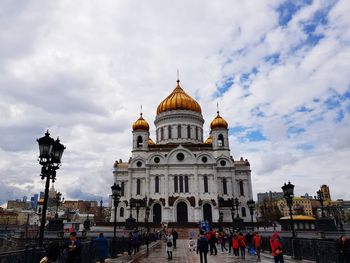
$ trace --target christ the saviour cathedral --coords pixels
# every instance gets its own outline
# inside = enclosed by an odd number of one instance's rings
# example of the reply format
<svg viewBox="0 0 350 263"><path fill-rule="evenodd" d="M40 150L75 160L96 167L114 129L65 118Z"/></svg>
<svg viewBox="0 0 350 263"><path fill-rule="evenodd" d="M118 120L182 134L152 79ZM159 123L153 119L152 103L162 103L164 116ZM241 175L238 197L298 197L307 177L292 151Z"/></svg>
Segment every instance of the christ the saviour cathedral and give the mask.
<svg viewBox="0 0 350 263"><path fill-rule="evenodd" d="M132 156L128 162L115 161L113 174L114 182L122 187L120 202L117 208L117 222L124 222L131 215L136 219L136 211L133 204L139 203L139 222L145 222L145 205L150 208L149 222L160 223L167 223L171 222L179 224L196 223L205 220L212 222L219 222L220 212L223 216L223 222L232 222L231 212L232 200L237 197L240 203L238 211L239 216L246 222L250 222L250 215L246 200L252 199L252 189L250 165L247 159L234 160L230 152L229 144L228 123L220 116L219 111L210 124L210 136L203 141L203 127L204 121L199 103L190 96L181 88L178 79L176 88L158 106L154 123L156 128L155 141L150 138L149 125L142 115L133 123L132 128L133 143L132 148ZM111 222L114 221L114 209L112 205Z"/></svg>

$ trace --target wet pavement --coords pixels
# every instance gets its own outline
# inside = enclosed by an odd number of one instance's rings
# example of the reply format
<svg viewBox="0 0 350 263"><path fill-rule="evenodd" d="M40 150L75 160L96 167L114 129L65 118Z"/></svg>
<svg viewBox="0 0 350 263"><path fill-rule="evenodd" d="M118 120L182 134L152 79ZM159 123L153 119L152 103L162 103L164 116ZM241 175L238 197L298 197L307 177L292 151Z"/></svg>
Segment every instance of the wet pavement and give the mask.
<svg viewBox="0 0 350 263"><path fill-rule="evenodd" d="M165 263L163 262L172 263L195 263L200 262L199 255L197 255L195 251L189 251L188 246L188 240L177 240L177 249L174 249L173 256L173 260L168 260L166 252L166 246L165 242L161 241L154 245L154 247L149 249L149 254L147 257L145 248L142 248L139 253L135 256L123 256L106 262L121 263L127 262L140 263ZM260 263L275 262L271 254L261 254L261 259L258 259L257 256L248 255L244 258L237 257L232 254L226 252L222 253L219 245L218 253L216 256L208 254L208 263L227 263L231 262L240 263L246 262L244 263L262 262ZM310 261L297 261L293 260L288 257L285 257L285 263L300 262L312 262Z"/></svg>

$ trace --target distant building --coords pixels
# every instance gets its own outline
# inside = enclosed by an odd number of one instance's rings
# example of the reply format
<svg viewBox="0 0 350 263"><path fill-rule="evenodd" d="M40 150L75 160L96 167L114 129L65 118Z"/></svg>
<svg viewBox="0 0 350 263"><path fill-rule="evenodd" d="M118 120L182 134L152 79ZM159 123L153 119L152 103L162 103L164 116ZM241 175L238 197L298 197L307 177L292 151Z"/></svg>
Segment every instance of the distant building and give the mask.
<svg viewBox="0 0 350 263"><path fill-rule="evenodd" d="M38 199L39 195L38 194L34 194L33 198L32 196L31 199L31 210L32 208L35 212L37 208Z"/></svg>
<svg viewBox="0 0 350 263"><path fill-rule="evenodd" d="M318 200L302 197L294 197L293 200L293 204L292 209L293 215L304 215L308 216L317 217L317 210L320 206L320 202ZM277 201L277 205L284 217L289 215L289 207L288 207L285 199L283 198L282 198Z"/></svg>
<svg viewBox="0 0 350 263"><path fill-rule="evenodd" d="M284 197L283 192L274 192L271 191L263 193L259 193L257 194L258 200L258 204L262 204L265 201L275 201Z"/></svg>
<svg viewBox="0 0 350 263"><path fill-rule="evenodd" d="M63 204L61 204L60 208L64 210L76 211L77 209L81 213L97 214L99 209L97 201L89 201L79 200L75 201L71 200L65 200Z"/></svg>
<svg viewBox="0 0 350 263"><path fill-rule="evenodd" d="M0 208L0 225L16 225L17 223L18 213L13 211L8 211L4 209Z"/></svg>
<svg viewBox="0 0 350 263"><path fill-rule="evenodd" d="M322 185L320 188L321 191L323 195L324 203L325 206L329 205L332 200L331 199L330 191L329 186L325 185Z"/></svg>
<svg viewBox="0 0 350 263"><path fill-rule="evenodd" d="M25 202L24 202L20 199L16 199L18 200L8 200L7 205L7 209L10 209L18 211L23 210L25 210L29 208L29 203Z"/></svg>

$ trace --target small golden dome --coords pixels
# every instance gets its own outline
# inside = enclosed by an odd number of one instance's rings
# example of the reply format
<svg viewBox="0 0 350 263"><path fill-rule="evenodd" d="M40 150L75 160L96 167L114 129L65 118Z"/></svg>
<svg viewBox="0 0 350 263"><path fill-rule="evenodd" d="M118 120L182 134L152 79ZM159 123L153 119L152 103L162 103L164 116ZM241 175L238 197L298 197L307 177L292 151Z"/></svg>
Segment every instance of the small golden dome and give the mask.
<svg viewBox="0 0 350 263"><path fill-rule="evenodd" d="M140 113L140 115L139 119L134 122L132 126L132 127L134 131L137 130L145 130L149 131L149 125L146 120L144 120L143 116L142 118L142 113Z"/></svg>
<svg viewBox="0 0 350 263"><path fill-rule="evenodd" d="M149 137L148 140L148 145L154 145L155 144L153 140Z"/></svg>
<svg viewBox="0 0 350 263"><path fill-rule="evenodd" d="M228 123L219 115L219 111L217 111L217 115L211 123L210 126L211 129L219 128L223 128L227 129L228 127Z"/></svg>
<svg viewBox="0 0 350 263"><path fill-rule="evenodd" d="M177 80L177 85L176 87L171 94L164 99L158 106L157 110L157 114L159 114L163 112L174 110L187 110L194 111L200 113L201 113L201 108L198 102L195 100L190 96L181 88L179 84L180 80Z"/></svg>
<svg viewBox="0 0 350 263"><path fill-rule="evenodd" d="M205 141L204 143L207 144L212 144L212 137L210 134L209 136Z"/></svg>

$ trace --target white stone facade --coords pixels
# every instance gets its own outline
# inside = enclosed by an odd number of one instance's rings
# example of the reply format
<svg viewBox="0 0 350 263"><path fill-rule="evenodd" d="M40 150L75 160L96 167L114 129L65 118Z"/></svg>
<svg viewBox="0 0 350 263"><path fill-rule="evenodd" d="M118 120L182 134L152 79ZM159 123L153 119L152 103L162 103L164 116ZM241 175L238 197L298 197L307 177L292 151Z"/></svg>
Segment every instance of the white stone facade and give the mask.
<svg viewBox="0 0 350 263"><path fill-rule="evenodd" d="M251 172L249 162L241 158L238 162L231 157L229 145L228 128L216 128L211 130L212 143L203 141L203 128L204 120L200 112L178 109L159 113L154 121L156 128L155 143L149 141L149 131L145 129L137 129L133 131L133 141L132 156L128 162L116 161L113 173L113 181L123 187L122 195L117 210L117 222L123 222L130 216L130 199L141 200L150 207L149 221L159 223L178 222L176 223L196 222L207 220L218 223L220 211L224 213L223 222L232 222L230 207L227 205L231 199L238 198L240 202L239 215L245 222L250 222L250 213L246 204L248 200L253 198L252 193ZM139 214L139 222L145 221L145 209L141 208ZM112 206L111 222L114 221L114 210ZM136 211L132 208L132 216L136 219ZM218 202L220 198L227 202Z"/></svg>

